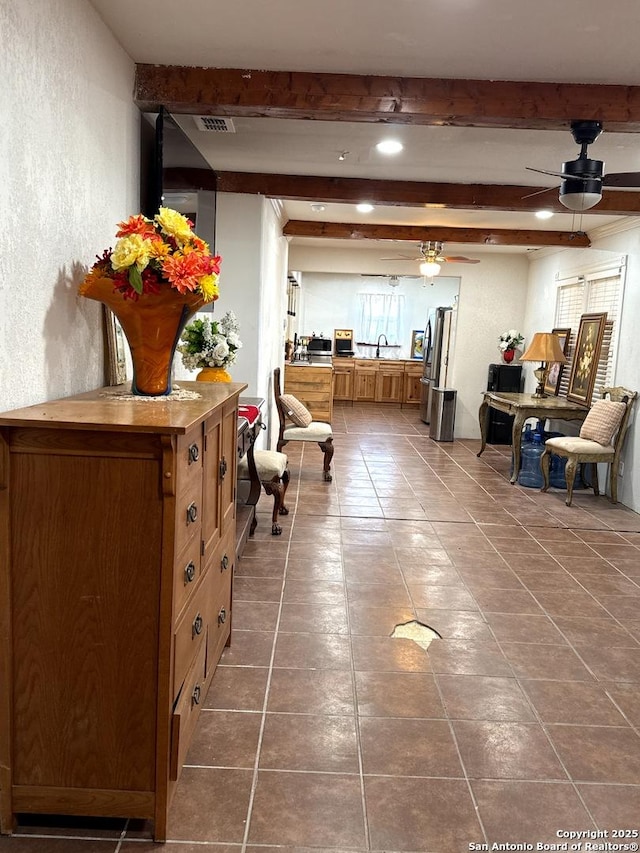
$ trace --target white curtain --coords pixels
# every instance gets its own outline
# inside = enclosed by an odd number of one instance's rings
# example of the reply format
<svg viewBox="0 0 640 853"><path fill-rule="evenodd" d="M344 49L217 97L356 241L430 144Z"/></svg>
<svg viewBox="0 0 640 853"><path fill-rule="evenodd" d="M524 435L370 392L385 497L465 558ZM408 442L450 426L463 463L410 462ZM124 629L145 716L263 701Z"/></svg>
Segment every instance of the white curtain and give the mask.
<svg viewBox="0 0 640 853"><path fill-rule="evenodd" d="M404 294L393 292L388 293L359 293L359 325L356 335L356 339L368 343L376 343L380 335L385 334L390 345L402 345L404 341L403 319L405 298Z"/></svg>

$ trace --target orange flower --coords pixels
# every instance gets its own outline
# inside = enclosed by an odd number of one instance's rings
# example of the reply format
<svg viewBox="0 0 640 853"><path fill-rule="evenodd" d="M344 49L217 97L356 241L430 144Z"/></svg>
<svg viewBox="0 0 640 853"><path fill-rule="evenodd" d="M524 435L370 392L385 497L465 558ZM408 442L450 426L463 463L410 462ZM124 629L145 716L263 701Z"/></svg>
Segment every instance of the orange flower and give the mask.
<svg viewBox="0 0 640 853"><path fill-rule="evenodd" d="M172 256L167 257L162 260L162 272L164 277L177 289L182 293L198 289L199 279L203 274L202 263L201 256L194 252L187 252L185 253L176 253Z"/></svg>
<svg viewBox="0 0 640 853"><path fill-rule="evenodd" d="M142 215L130 216L127 221L118 223L118 230L115 236L120 237L132 234L138 234L146 239L157 239L157 234L152 222Z"/></svg>

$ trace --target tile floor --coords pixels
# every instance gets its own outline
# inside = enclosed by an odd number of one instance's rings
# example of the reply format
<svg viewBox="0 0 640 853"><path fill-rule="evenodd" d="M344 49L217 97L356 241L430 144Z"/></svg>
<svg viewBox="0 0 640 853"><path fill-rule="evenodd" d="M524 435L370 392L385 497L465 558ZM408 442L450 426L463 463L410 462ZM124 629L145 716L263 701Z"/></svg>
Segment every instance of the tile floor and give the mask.
<svg viewBox="0 0 640 853"><path fill-rule="evenodd" d="M414 410L355 405L336 409L333 483L321 481L321 452L314 446L287 448L293 473L282 537L270 536L270 499L262 496L259 528L236 569L232 642L216 672L172 807L168 850L178 853L258 853L262 851L419 851L423 853L463 853L475 845L561 843L557 831L597 832L640 829L640 516L585 491L576 492L572 509L558 490L547 494L508 484L508 447L490 447L477 459L478 441L432 442ZM14 853L139 853L162 847L149 841L149 827L136 824L31 820L0 847ZM389 638L395 625L415 618L441 634L426 653L410 640Z"/></svg>

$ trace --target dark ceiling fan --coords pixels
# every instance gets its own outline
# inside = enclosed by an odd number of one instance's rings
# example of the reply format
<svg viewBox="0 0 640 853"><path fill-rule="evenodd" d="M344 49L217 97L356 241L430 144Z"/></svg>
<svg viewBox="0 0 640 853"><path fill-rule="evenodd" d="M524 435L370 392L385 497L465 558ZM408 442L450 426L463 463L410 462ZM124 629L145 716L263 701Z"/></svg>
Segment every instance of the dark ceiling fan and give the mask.
<svg viewBox="0 0 640 853"><path fill-rule="evenodd" d="M420 271L422 275L429 276L437 275L440 271L440 265L444 263L464 263L475 264L480 262L479 259L473 259L462 256L445 256L442 254L443 250L443 244L439 241L426 241L419 244L418 249L420 256L398 255L394 257L380 258L383 261L411 260L420 262Z"/></svg>
<svg viewBox="0 0 640 853"><path fill-rule="evenodd" d="M593 207L601 200L603 187L620 188L640 188L640 172L604 173L604 161L588 158L588 146L598 138L603 130L602 122L592 120L577 120L571 122L571 132L575 142L581 147L577 159L564 162L560 172L527 167L528 170L557 177L562 179L559 189L559 201L570 210L581 211Z"/></svg>

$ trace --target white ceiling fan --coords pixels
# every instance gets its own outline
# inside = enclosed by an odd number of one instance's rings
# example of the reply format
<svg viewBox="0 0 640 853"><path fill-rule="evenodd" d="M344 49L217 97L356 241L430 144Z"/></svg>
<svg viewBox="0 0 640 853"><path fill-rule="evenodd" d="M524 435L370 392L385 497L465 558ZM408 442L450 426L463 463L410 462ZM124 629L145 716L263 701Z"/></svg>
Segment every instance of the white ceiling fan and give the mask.
<svg viewBox="0 0 640 853"><path fill-rule="evenodd" d="M399 286L403 280L415 280L420 278L420 276L403 275L367 274L361 274L368 278L374 278L374 277L386 279L386 282L390 287L395 288Z"/></svg>
<svg viewBox="0 0 640 853"><path fill-rule="evenodd" d="M439 274L442 263L466 263L475 264L480 262L479 259L473 259L462 256L445 256L442 254L443 250L443 243L439 241L424 241L419 244L418 249L420 253L419 257L414 257L406 255L398 255L394 257L380 259L384 261L411 260L420 261L420 274L426 277L432 277Z"/></svg>

